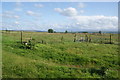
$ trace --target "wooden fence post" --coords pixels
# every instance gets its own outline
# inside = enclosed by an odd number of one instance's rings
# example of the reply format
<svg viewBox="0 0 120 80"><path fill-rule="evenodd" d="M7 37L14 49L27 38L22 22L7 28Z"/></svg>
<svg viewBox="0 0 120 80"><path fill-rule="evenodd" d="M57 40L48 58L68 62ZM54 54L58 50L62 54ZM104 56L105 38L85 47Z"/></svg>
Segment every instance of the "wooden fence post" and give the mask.
<svg viewBox="0 0 120 80"><path fill-rule="evenodd" d="M77 35L75 33L74 38L74 42L76 42L76 37Z"/></svg>
<svg viewBox="0 0 120 80"><path fill-rule="evenodd" d="M103 35L100 35L100 43L102 44L104 42L103 39Z"/></svg>
<svg viewBox="0 0 120 80"><path fill-rule="evenodd" d="M42 41L42 45L44 43L43 39Z"/></svg>
<svg viewBox="0 0 120 80"><path fill-rule="evenodd" d="M61 38L61 43L63 40L63 35Z"/></svg>
<svg viewBox="0 0 120 80"><path fill-rule="evenodd" d="M91 42L91 37L89 35L89 42Z"/></svg>
<svg viewBox="0 0 120 80"><path fill-rule="evenodd" d="M101 38L100 42L102 45L103 42L101 37L100 40Z"/></svg>
<svg viewBox="0 0 120 80"><path fill-rule="evenodd" d="M21 45L22 43L22 38L23 32L21 30Z"/></svg>
<svg viewBox="0 0 120 80"><path fill-rule="evenodd" d="M112 42L112 35L110 33L110 45Z"/></svg>
<svg viewBox="0 0 120 80"><path fill-rule="evenodd" d="M88 36L86 34L85 37L86 42L88 42Z"/></svg>
<svg viewBox="0 0 120 80"><path fill-rule="evenodd" d="M32 40L32 37L30 35L30 40Z"/></svg>

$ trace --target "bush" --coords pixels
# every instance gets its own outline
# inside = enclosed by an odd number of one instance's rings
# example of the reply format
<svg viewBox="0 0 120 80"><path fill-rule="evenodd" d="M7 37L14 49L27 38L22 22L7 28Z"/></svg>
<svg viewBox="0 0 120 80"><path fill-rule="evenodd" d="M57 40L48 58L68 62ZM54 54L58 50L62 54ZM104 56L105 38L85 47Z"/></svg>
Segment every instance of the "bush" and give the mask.
<svg viewBox="0 0 120 80"><path fill-rule="evenodd" d="M105 78L118 78L118 72L115 70L113 70L107 69L105 73Z"/></svg>
<svg viewBox="0 0 120 80"><path fill-rule="evenodd" d="M19 48L26 49L35 49L35 45L36 43L35 39L31 39L26 43L28 44L21 44L20 43Z"/></svg>
<svg viewBox="0 0 120 80"><path fill-rule="evenodd" d="M93 77L93 74L97 74L101 76L104 76L105 75L105 71L108 69L105 67L101 67L100 69L92 68L89 69L89 71Z"/></svg>

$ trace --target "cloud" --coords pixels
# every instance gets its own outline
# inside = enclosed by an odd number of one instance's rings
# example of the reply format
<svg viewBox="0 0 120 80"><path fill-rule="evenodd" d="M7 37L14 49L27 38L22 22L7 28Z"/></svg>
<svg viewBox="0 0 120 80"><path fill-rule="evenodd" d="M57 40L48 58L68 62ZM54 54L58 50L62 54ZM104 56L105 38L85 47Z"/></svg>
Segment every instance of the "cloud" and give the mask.
<svg viewBox="0 0 120 80"><path fill-rule="evenodd" d="M42 8L44 6L41 4L34 4L35 7Z"/></svg>
<svg viewBox="0 0 120 80"><path fill-rule="evenodd" d="M59 8L55 8L54 10L62 15L70 17L72 16L76 16L78 13L76 9L71 7L63 9Z"/></svg>
<svg viewBox="0 0 120 80"><path fill-rule="evenodd" d="M17 19L21 17L17 15L16 15L12 16Z"/></svg>
<svg viewBox="0 0 120 80"><path fill-rule="evenodd" d="M6 24L5 24L8 29L16 29L14 28L19 29L30 30L30 29L46 31L50 28L54 29L56 31L66 31L64 30L73 31L100 31L98 30L105 31L117 31L118 29L118 17L114 16L107 16L99 15L95 16L76 16L68 17L66 18L70 20L70 22L66 23L47 23L46 21L46 24L42 24L38 21L14 21L14 24L11 24L17 27L13 28L14 27ZM5 27L4 24L3 26ZM44 29L43 27L44 25Z"/></svg>
<svg viewBox="0 0 120 80"><path fill-rule="evenodd" d="M14 14L14 12L12 11L4 11L3 14Z"/></svg>
<svg viewBox="0 0 120 80"><path fill-rule="evenodd" d="M57 12L61 13L62 11L62 9L58 8L53 9Z"/></svg>
<svg viewBox="0 0 120 80"><path fill-rule="evenodd" d="M22 11L22 8L15 8L14 11Z"/></svg>
<svg viewBox="0 0 120 80"><path fill-rule="evenodd" d="M7 14L2 14L2 18L12 18L12 16Z"/></svg>
<svg viewBox="0 0 120 80"><path fill-rule="evenodd" d="M73 31L82 31L84 30L89 31L93 31L93 30L97 31L102 30L102 31L107 30L105 31L110 30L114 30L112 31L118 30L118 24L117 26L118 22L118 17L114 16L108 16L99 15L95 16L78 16L66 17L71 21L67 23L55 23L45 24L44 26L46 30L50 28L52 28L57 31L66 31L64 30Z"/></svg>
<svg viewBox="0 0 120 80"><path fill-rule="evenodd" d="M19 22L17 21L13 22L16 24L19 24Z"/></svg>
<svg viewBox="0 0 120 80"><path fill-rule="evenodd" d="M14 14L14 12L10 11L5 11L4 13L3 11L2 18L6 18L15 19L19 19L21 17L19 16Z"/></svg>
<svg viewBox="0 0 120 80"><path fill-rule="evenodd" d="M66 17L72 22L68 25L69 24L64 25L65 27L62 29L67 29L68 27L68 29L75 30L117 30L118 28L118 17L114 16L106 16L102 15L88 16L82 16L77 13L84 13L84 10L77 11L75 8L69 7L71 8L60 9L62 8L55 8L54 10L64 16L68 16ZM86 7L85 6L83 3L79 3L79 7L82 8ZM66 28L66 27L67 25L67 28Z"/></svg>
<svg viewBox="0 0 120 80"><path fill-rule="evenodd" d="M36 13L32 11L30 11L30 10L26 12L27 15L32 16L38 16L38 13Z"/></svg>
<svg viewBox="0 0 120 80"><path fill-rule="evenodd" d="M14 11L22 11L23 9L22 8L23 4L20 2L16 2L15 5Z"/></svg>
<svg viewBox="0 0 120 80"><path fill-rule="evenodd" d="M71 22L62 24L58 23L59 24L53 24L51 25L53 29L55 29L57 31L66 31L64 30L73 31L100 31L98 30L105 31L117 31L118 29L118 17L114 16L108 16L98 15L96 16L78 16L68 17L69 20L71 20ZM47 27L49 28L48 25Z"/></svg>
<svg viewBox="0 0 120 80"><path fill-rule="evenodd" d="M2 18L6 18L15 19L19 19L20 17L21 16L14 15L10 15L2 14Z"/></svg>
<svg viewBox="0 0 120 80"><path fill-rule="evenodd" d="M16 2L16 7L18 7L22 6L22 3L20 2Z"/></svg>
<svg viewBox="0 0 120 80"><path fill-rule="evenodd" d="M85 4L83 3L79 3L78 6L78 8L84 8L85 6Z"/></svg>
<svg viewBox="0 0 120 80"><path fill-rule="evenodd" d="M80 13L84 13L84 10L80 10Z"/></svg>
<svg viewBox="0 0 120 80"><path fill-rule="evenodd" d="M118 17L114 16L107 16L100 15L96 16L78 16L70 17L68 18L74 21L74 27L75 25L77 29L77 27L80 29L84 29L88 30L86 29L93 30L117 30L118 24L117 26L118 22Z"/></svg>

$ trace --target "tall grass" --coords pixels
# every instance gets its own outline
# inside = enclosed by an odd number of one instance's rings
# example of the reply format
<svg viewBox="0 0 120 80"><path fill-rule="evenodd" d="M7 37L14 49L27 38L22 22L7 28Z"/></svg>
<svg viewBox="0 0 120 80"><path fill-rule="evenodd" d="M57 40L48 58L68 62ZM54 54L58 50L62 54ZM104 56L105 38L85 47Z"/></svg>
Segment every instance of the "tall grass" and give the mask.
<svg viewBox="0 0 120 80"><path fill-rule="evenodd" d="M112 44L103 44L84 42L73 42L73 40L74 34L68 33L67 34L61 33L51 33L31 32L24 32L23 35L23 41L26 41L26 38L30 38L30 37L34 38L36 42L33 49L28 49L20 47L25 45L20 44L20 32L11 32L10 34L6 33L3 33L2 37L3 37L2 41L3 45L2 47L3 61L2 70L3 68L3 78L118 78L118 74L117 70L119 70L118 50L118 45ZM112 40L117 42L117 35L114 34ZM41 42L41 40L46 41L46 44L38 43L37 42ZM84 34L77 34L77 37L84 36ZM89 35L95 38L98 35ZM106 34L106 37L109 38L109 34ZM63 35L63 40L61 43L61 38Z"/></svg>

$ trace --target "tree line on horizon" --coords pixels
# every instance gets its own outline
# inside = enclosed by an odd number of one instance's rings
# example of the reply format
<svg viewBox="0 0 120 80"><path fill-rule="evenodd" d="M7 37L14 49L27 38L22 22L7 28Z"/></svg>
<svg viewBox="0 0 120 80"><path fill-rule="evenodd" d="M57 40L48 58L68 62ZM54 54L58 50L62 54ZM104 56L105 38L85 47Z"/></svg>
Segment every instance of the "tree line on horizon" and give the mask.
<svg viewBox="0 0 120 80"><path fill-rule="evenodd" d="M48 29L48 31L46 32L51 33L58 33L52 29ZM59 32L62 33L76 33L76 32L72 32L71 30L71 32L66 30L63 32ZM102 31L97 31L99 32L91 32L93 33L97 33L102 34ZM77 32L78 33L90 33L86 31L82 31L84 32ZM7 29L3 31L9 32L12 31Z"/></svg>
<svg viewBox="0 0 120 80"><path fill-rule="evenodd" d="M53 29L48 29L48 33L56 33L56 31L53 30ZM99 34L102 34L102 31L99 31L99 32L94 32L94 33L99 33ZM68 32L66 29L64 33L71 33L71 32ZM82 33L89 33L87 31L82 32ZM81 32L78 32L78 33L81 33ZM72 33L74 33L72 32Z"/></svg>

